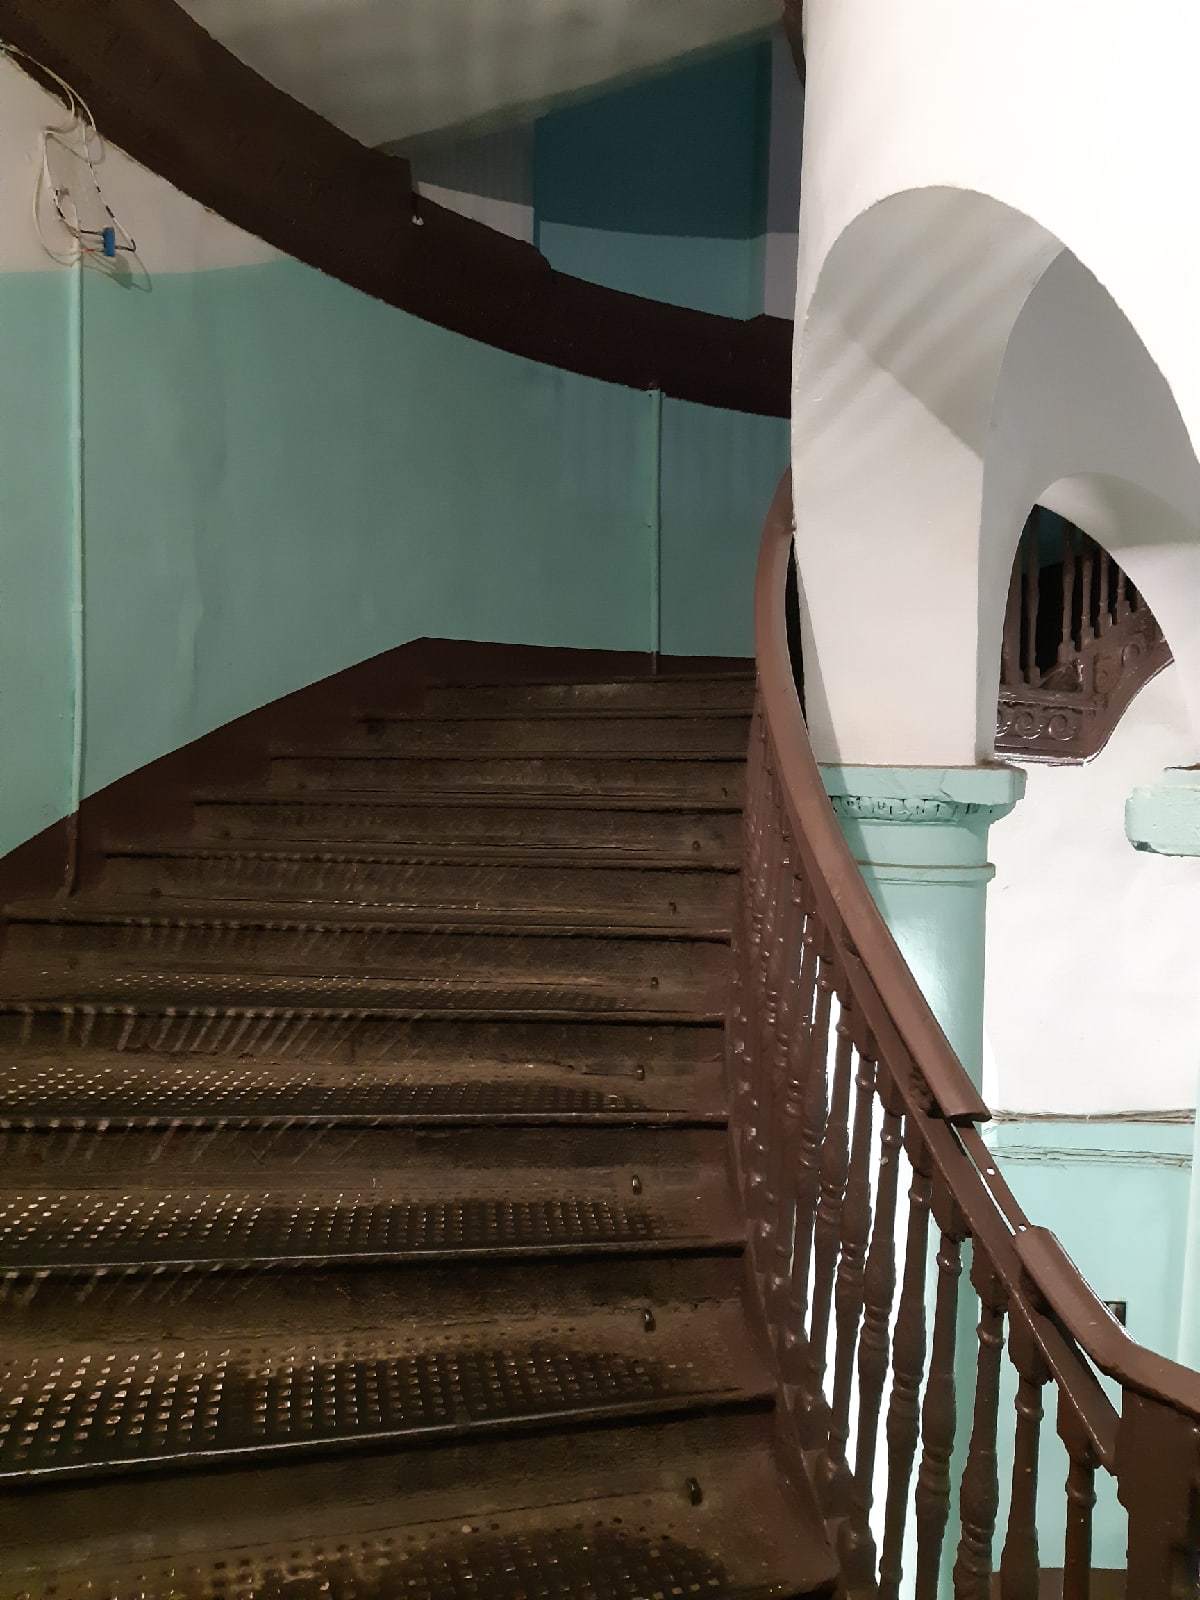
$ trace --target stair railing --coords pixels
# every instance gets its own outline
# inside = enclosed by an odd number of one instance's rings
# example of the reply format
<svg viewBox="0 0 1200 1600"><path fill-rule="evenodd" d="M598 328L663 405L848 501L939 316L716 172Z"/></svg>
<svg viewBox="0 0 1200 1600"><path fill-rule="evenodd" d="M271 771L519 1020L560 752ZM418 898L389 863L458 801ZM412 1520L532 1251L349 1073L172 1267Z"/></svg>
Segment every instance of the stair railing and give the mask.
<svg viewBox="0 0 1200 1600"><path fill-rule="evenodd" d="M735 937L735 980L728 1034L734 1159L747 1217L758 1309L776 1359L783 1426L802 1456L852 1595L898 1597L901 1591L934 1600L943 1563L952 1557L956 1598L992 1596L1001 1447L1013 1463L997 1584L1003 1600L1038 1600L1038 1465L1046 1401L1067 1452L1063 1596L1078 1600L1090 1594L1096 1474L1111 1474L1128 1515L1128 1597L1195 1595L1200 1531L1200 1376L1136 1345L1113 1320L1051 1234L1028 1223L979 1133L989 1114L916 985L842 837L812 754L788 655L784 595L792 532L790 480L783 480L763 536L756 586L757 695L749 755L745 859ZM978 1334L961 1350L960 1291L965 1262L978 1302ZM1004 1362L1016 1369L1016 1406L1000 1415ZM972 1394L955 1392L965 1359L975 1368ZM957 1549L943 1551L957 1499ZM1101 1372L1119 1384L1119 1408L1100 1383ZM937 1262L931 1292L927 1267L931 1241Z"/></svg>
<svg viewBox="0 0 1200 1600"><path fill-rule="evenodd" d="M1099 544L1069 523L1035 508L1022 534L1012 569L1004 626L996 740L997 751L1024 759L1082 762L1099 753L1137 692L1172 659L1170 648L1150 608L1127 574Z"/></svg>

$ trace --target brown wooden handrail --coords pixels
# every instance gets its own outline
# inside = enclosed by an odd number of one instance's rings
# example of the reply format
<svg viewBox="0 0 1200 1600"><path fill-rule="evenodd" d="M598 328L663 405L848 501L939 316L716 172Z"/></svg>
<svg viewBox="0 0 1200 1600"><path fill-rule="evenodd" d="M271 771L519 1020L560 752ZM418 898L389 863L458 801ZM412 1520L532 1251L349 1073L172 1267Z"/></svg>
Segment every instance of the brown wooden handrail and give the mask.
<svg viewBox="0 0 1200 1600"><path fill-rule="evenodd" d="M715 406L782 417L790 408L791 321L767 316L739 320L639 297L555 271L537 249L422 198L416 201L408 162L366 147L253 72L171 0L7 0L0 15L0 35L66 79L88 102L105 137L202 204L296 258L401 309L495 347L593 377Z"/></svg>
<svg viewBox="0 0 1200 1600"><path fill-rule="evenodd" d="M1111 1474L1128 1515L1127 1592L1131 1600L1169 1600L1196 1592L1200 1563L1200 1376L1137 1345L1113 1320L1053 1235L1029 1223L978 1129L990 1114L943 1035L874 903L841 833L810 747L788 653L784 596L793 529L788 478L775 496L763 535L755 597L758 690L748 763L745 855L734 935L734 981L727 1035L733 1159L746 1212L758 1313L777 1362L785 1444L808 1473L840 1559L846 1594L899 1600L915 1518L915 1600L937 1600L952 1506L957 1498L956 1600L991 1600L1001 1458L1011 1450L1011 1486L999 1572L1000 1600L1039 1600L1043 1501L1038 1496L1044 1390L1055 1398L1054 1421L1069 1461L1063 1499L1062 1594L1069 1600L1090 1595L1096 1473ZM964 1248L970 1245L970 1291L978 1308L977 1349L960 1349ZM1015 1411L1002 1431L1001 1380L1006 1360L1016 1375ZM927 1301L931 1232L936 1263L932 1310ZM1100 1383L1100 1372L1120 1383L1119 1409ZM974 1376L970 1395L958 1394L965 1366Z"/></svg>

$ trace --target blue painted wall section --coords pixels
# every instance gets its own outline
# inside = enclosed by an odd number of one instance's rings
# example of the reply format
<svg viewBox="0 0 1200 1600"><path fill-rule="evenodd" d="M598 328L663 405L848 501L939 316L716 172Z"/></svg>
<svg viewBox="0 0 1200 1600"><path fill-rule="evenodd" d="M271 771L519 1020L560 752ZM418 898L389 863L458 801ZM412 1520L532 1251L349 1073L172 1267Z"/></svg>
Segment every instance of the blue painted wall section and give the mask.
<svg viewBox="0 0 1200 1600"><path fill-rule="evenodd" d="M555 268L623 290L743 319L761 313L770 116L770 44L762 41L547 116L536 125L534 152L534 240Z"/></svg>

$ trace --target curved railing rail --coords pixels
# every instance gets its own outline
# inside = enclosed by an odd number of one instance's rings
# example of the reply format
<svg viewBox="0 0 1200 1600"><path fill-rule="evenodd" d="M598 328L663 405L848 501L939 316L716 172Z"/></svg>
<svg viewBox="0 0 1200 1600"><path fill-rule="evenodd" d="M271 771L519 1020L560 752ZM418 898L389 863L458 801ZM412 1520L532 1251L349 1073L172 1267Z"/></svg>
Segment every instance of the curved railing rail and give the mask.
<svg viewBox="0 0 1200 1600"><path fill-rule="evenodd" d="M756 589L757 700L749 755L745 855L729 1038L734 1157L746 1209L759 1309L777 1359L783 1416L822 1506L850 1594L933 1599L952 1555L956 1597L991 1597L994 1547L1000 1539L999 1592L1004 1600L1038 1600L1040 1574L1038 1481L1044 1393L1050 1387L1067 1456L1062 1592L1070 1600L1089 1595L1096 1473L1112 1474L1129 1519L1127 1594L1138 1599L1195 1594L1200 1472L1200 1376L1137 1346L1111 1318L1051 1234L1028 1224L978 1132L989 1113L945 1038L876 908L838 828L811 751L788 657L784 596L792 530L790 484L784 479L764 532ZM978 1339L960 1338L964 1257L968 1245ZM1006 1360L1015 1371L1015 1405L1001 1427L1002 1374ZM935 1288L928 1284L931 1232L936 1238ZM1100 1382L1101 1372L1119 1384L1119 1407ZM956 1512L957 1547L943 1549Z"/></svg>

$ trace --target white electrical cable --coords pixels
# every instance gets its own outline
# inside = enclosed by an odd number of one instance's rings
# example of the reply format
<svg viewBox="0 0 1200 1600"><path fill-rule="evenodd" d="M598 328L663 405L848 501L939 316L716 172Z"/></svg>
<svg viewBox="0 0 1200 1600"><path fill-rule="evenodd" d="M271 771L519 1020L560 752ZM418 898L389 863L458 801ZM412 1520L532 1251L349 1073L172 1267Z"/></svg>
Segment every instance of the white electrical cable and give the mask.
<svg viewBox="0 0 1200 1600"><path fill-rule="evenodd" d="M136 244L105 199L96 168L104 158L105 146L87 102L64 78L36 58L6 40L0 39L0 54L31 65L57 85L64 98L69 120L62 125L45 127L40 136L40 161L32 198L32 219L40 243L47 256L59 265L90 264L103 252L87 239L100 237L101 230L81 228L78 202L55 183L50 167L50 147L55 145L86 167L100 202L121 239L121 249L135 253ZM51 244L45 232L47 200L73 243L64 251ZM75 218L73 222L64 211L64 201L69 201Z"/></svg>

